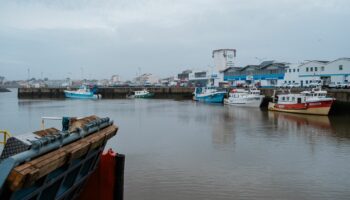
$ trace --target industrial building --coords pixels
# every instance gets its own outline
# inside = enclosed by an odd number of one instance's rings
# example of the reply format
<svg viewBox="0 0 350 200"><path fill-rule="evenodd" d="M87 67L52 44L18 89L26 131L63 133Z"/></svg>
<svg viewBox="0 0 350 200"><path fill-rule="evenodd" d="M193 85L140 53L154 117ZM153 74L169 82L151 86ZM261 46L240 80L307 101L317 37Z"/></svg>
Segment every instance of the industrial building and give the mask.
<svg viewBox="0 0 350 200"><path fill-rule="evenodd" d="M315 60L306 62L298 66L299 70L299 79L300 85L305 87L310 86L310 83L318 81L323 85L328 85L332 83L346 83L350 82L350 58L340 58L333 61L317 61Z"/></svg>
<svg viewBox="0 0 350 200"><path fill-rule="evenodd" d="M228 81L233 86L249 85L253 84L257 86L266 87L276 87L284 85L284 80L285 72L288 67L288 64L283 62L269 61L265 61L258 65L248 65L242 68L236 67L232 67L228 68L223 71L224 77L224 81Z"/></svg>
<svg viewBox="0 0 350 200"><path fill-rule="evenodd" d="M234 67L235 60L236 56L236 50L234 49L216 49L218 50L213 50L212 55L212 59L213 57L215 68L218 70L216 71L221 71L226 69L230 67Z"/></svg>

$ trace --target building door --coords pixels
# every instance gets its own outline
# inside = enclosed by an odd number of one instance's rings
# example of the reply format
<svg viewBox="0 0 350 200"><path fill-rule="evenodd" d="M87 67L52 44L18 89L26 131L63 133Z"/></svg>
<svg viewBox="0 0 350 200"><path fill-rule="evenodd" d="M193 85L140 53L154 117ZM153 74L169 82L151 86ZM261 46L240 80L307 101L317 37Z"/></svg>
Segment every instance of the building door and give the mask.
<svg viewBox="0 0 350 200"><path fill-rule="evenodd" d="M320 77L321 81L321 84L324 86L326 86L330 84L331 82L331 77L329 76L322 76Z"/></svg>

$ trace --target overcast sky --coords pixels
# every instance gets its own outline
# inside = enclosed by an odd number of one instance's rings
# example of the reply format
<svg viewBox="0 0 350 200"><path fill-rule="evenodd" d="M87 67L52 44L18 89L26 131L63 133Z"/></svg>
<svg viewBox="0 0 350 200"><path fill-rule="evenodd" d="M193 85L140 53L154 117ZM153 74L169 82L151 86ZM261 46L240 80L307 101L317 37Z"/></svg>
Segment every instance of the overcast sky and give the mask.
<svg viewBox="0 0 350 200"><path fill-rule="evenodd" d="M214 65L211 56L212 49L223 48L237 48L237 66L259 63L259 59L297 62L309 59L331 60L341 57L350 57L350 0L176 0L172 1L168 0L95 0L42 0L38 1L24 0L1 0L0 5L0 75L4 75L8 79L26 79L28 67L32 77L40 78L42 74L49 79L70 77L75 78L110 78L112 74L119 74L126 81L140 72L149 72L162 77L169 76L188 68L206 68Z"/></svg>

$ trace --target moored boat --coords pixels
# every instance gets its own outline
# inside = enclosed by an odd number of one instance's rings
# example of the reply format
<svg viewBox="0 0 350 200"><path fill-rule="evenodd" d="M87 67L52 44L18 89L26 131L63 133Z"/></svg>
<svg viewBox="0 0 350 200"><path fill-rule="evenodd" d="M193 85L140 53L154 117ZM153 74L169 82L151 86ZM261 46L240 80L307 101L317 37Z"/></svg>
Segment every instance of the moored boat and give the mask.
<svg viewBox="0 0 350 200"><path fill-rule="evenodd" d="M315 89L315 88L310 91L304 91L300 93L296 94L290 93L284 94L274 95L274 102L269 102L268 109L272 111L276 111L294 113L303 114L324 115L328 115L331 107L335 99L327 96L327 92L320 89Z"/></svg>
<svg viewBox="0 0 350 200"><path fill-rule="evenodd" d="M133 94L127 96L127 98L150 98L154 97L154 93L149 92L147 89L142 89L144 90L134 91Z"/></svg>
<svg viewBox="0 0 350 200"><path fill-rule="evenodd" d="M248 107L260 107L261 104L264 97L264 95L261 95L260 90L259 90L255 88L250 88L249 90L241 89L232 89L229 94L229 97L224 99L224 104L237 106Z"/></svg>
<svg viewBox="0 0 350 200"><path fill-rule="evenodd" d="M82 99L99 99L103 97L99 94L96 94L96 90L91 90L87 85L83 85L77 90L64 90L65 96L65 97L69 98Z"/></svg>
<svg viewBox="0 0 350 200"><path fill-rule="evenodd" d="M217 89L213 87L202 87L204 88L196 87L194 93L194 98L192 98L196 101L211 103L223 103L224 98L226 94L226 91L220 91Z"/></svg>

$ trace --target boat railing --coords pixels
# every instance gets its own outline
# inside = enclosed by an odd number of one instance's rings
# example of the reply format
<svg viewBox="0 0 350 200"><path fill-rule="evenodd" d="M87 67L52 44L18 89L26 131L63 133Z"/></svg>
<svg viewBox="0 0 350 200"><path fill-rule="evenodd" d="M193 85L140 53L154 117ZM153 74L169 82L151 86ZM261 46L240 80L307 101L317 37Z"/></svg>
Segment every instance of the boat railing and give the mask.
<svg viewBox="0 0 350 200"><path fill-rule="evenodd" d="M3 134L3 139L4 140L0 141L0 144L4 144L5 145L8 138L12 136L11 135L8 131L4 130L0 130L0 134Z"/></svg>

